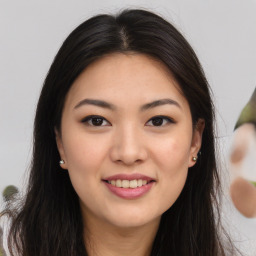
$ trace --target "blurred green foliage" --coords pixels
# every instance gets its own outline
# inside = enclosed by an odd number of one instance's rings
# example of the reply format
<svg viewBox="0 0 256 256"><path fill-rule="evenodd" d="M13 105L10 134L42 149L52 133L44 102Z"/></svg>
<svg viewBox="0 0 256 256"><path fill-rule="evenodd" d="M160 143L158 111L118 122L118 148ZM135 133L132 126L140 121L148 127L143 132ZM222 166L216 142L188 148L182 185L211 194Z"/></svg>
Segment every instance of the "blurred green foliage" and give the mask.
<svg viewBox="0 0 256 256"><path fill-rule="evenodd" d="M14 185L10 185L8 186L4 189L2 194L3 196L4 201L7 202L14 198L14 197L18 192L18 191L17 187L13 186Z"/></svg>

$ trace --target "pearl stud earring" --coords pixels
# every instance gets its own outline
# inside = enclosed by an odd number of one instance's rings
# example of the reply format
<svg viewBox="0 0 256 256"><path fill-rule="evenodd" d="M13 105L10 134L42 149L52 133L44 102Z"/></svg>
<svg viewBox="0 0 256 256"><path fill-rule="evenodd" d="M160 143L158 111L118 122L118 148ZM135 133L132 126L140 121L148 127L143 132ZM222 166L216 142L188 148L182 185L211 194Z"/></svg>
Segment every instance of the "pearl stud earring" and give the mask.
<svg viewBox="0 0 256 256"><path fill-rule="evenodd" d="M192 157L192 159L195 163L197 161L197 157Z"/></svg>
<svg viewBox="0 0 256 256"><path fill-rule="evenodd" d="M60 165L65 163L65 161L61 159L59 162Z"/></svg>

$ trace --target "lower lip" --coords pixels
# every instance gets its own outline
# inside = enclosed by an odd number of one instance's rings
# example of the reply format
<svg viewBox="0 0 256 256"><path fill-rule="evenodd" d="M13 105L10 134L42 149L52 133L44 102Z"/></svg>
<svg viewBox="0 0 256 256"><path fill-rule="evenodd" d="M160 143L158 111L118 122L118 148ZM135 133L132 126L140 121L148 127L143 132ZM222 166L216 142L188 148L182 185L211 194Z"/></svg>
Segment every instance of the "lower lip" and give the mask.
<svg viewBox="0 0 256 256"><path fill-rule="evenodd" d="M147 193L152 187L154 183L155 182L151 182L147 184L140 187L134 188L123 188L114 186L106 182L104 182L105 184L112 193L122 198L127 199L135 199L140 197Z"/></svg>

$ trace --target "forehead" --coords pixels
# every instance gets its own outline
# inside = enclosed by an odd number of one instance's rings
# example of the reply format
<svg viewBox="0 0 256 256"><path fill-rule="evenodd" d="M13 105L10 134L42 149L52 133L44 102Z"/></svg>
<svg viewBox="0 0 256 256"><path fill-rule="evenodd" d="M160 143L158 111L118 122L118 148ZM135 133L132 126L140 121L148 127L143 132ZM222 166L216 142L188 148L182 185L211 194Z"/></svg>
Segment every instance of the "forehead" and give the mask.
<svg viewBox="0 0 256 256"><path fill-rule="evenodd" d="M78 77L73 84L67 96L66 103L73 105L84 98L94 98L113 101L121 105L128 102L131 104L140 103L169 97L174 98L182 104L187 104L187 101L181 93L181 89L166 66L161 62L142 54L126 54L117 53L105 56L89 65Z"/></svg>

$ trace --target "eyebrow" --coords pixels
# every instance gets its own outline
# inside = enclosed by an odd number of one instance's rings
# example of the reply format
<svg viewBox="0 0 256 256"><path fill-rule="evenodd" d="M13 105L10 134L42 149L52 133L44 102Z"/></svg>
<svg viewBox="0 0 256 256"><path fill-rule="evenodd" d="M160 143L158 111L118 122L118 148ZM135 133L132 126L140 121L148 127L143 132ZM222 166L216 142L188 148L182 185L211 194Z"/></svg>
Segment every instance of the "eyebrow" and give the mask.
<svg viewBox="0 0 256 256"><path fill-rule="evenodd" d="M176 101L168 98L164 99L162 99L151 102L146 104L141 107L141 111L143 111L156 107L168 104L173 105L179 108L181 108L180 104Z"/></svg>
<svg viewBox="0 0 256 256"><path fill-rule="evenodd" d="M76 109L82 106L87 105L92 105L108 109L113 110L114 110L117 108L112 104L102 100L92 99L83 99L73 108ZM168 104L173 105L179 108L181 108L180 104L176 101L168 98L164 99L162 99L156 100L152 102L142 105L140 109L141 111L145 111L156 107Z"/></svg>
<svg viewBox="0 0 256 256"><path fill-rule="evenodd" d="M81 100L75 107L75 109L76 109L84 105L92 105L108 109L113 110L117 109L116 108L114 105L105 101L94 99L83 99L85 100Z"/></svg>

